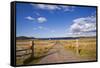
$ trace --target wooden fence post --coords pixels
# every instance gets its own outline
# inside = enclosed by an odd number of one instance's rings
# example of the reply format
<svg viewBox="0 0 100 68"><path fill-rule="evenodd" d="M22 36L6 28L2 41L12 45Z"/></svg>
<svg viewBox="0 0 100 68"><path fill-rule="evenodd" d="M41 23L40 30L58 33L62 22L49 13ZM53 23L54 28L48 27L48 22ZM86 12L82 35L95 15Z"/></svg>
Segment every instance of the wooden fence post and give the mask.
<svg viewBox="0 0 100 68"><path fill-rule="evenodd" d="M32 47L31 48L32 52L31 57L34 57L34 39L32 42Z"/></svg>
<svg viewBox="0 0 100 68"><path fill-rule="evenodd" d="M79 39L76 39L76 54L79 54Z"/></svg>

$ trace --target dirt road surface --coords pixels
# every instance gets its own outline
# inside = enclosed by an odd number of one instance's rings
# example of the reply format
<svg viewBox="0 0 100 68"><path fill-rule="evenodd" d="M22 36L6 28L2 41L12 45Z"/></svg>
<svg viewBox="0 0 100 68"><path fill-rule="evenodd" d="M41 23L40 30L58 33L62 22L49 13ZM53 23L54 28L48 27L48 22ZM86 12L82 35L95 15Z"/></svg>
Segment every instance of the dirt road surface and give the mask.
<svg viewBox="0 0 100 68"><path fill-rule="evenodd" d="M63 47L63 45L58 41L56 41L55 45L51 48L53 49L49 49L51 50L47 53L49 54L51 54L44 57L37 63L35 64L43 64L52 63L56 63L69 62L74 62L83 61L87 61L87 59L85 60L86 59L81 59L78 55L70 51L66 51Z"/></svg>

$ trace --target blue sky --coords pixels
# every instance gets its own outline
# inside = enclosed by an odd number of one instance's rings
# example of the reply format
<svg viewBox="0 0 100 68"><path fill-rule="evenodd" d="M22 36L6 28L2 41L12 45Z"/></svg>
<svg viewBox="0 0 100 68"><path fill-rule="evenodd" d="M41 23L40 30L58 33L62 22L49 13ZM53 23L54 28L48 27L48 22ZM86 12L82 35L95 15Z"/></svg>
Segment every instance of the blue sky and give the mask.
<svg viewBox="0 0 100 68"><path fill-rule="evenodd" d="M17 3L16 6L16 36L24 36L40 38L55 37L67 37L71 36L69 37L78 36L95 36L96 34L96 7L82 7L78 6L58 5L51 5L39 4L23 3Z"/></svg>

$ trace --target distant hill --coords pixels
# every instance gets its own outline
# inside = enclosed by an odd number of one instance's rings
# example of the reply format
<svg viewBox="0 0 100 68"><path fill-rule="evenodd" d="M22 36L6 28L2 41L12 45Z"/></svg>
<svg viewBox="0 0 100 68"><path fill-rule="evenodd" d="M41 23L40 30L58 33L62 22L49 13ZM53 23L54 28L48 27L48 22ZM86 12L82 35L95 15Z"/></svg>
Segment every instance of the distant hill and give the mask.
<svg viewBox="0 0 100 68"><path fill-rule="evenodd" d="M33 37L28 37L24 36L20 36L15 38L18 40L23 40L32 39L36 39Z"/></svg>
<svg viewBox="0 0 100 68"><path fill-rule="evenodd" d="M69 40L73 39L86 38L95 38L97 36L90 36L88 37L82 36L80 37L61 37L49 38L38 38L36 39L43 40L59 40L64 39L65 40L69 39Z"/></svg>
<svg viewBox="0 0 100 68"><path fill-rule="evenodd" d="M66 39L64 40L71 39L69 40L73 39L86 38L95 38L97 36L91 36L87 37L83 36L79 37L61 37L49 38L40 38L28 37L24 36L20 36L15 38L18 40L27 40L32 39L45 40L57 40Z"/></svg>
<svg viewBox="0 0 100 68"><path fill-rule="evenodd" d="M38 38L41 40L55 40L66 39L77 39L77 37L58 37L56 38Z"/></svg>

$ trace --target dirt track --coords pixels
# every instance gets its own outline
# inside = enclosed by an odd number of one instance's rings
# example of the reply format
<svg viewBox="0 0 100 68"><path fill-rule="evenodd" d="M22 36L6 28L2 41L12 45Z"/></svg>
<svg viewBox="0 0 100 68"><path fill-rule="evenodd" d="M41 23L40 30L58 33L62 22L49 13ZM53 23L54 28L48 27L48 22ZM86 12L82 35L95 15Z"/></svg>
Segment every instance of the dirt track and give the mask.
<svg viewBox="0 0 100 68"><path fill-rule="evenodd" d="M51 55L46 56L43 58L37 63L35 64L40 64L53 63L57 63L66 62L70 62L83 61L87 61L83 59L80 59L80 57L74 53L70 51L66 51L63 47L61 43L58 41L57 41L50 51L47 53Z"/></svg>

